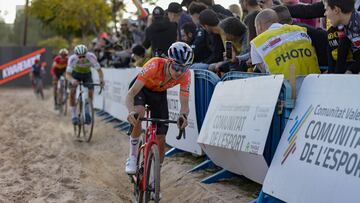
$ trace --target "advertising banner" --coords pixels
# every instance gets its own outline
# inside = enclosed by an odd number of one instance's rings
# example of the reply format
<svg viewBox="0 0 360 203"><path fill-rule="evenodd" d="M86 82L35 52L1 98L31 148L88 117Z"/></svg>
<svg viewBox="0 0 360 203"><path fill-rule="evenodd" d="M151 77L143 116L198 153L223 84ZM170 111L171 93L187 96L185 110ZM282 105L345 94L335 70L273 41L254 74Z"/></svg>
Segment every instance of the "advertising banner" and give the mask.
<svg viewBox="0 0 360 203"><path fill-rule="evenodd" d="M283 75L277 75L275 76L265 76L221 82L217 84L202 127L198 141L206 153L214 163L232 172L243 175L261 184L268 168L263 155L263 153L275 108L283 81Z"/></svg>
<svg viewBox="0 0 360 203"><path fill-rule="evenodd" d="M360 96L357 92L356 88L360 87L360 75L309 75L304 80L294 109L287 124L264 183L263 191L268 194L287 202L321 202L325 203L336 202L359 202L358 193L360 185Z"/></svg>

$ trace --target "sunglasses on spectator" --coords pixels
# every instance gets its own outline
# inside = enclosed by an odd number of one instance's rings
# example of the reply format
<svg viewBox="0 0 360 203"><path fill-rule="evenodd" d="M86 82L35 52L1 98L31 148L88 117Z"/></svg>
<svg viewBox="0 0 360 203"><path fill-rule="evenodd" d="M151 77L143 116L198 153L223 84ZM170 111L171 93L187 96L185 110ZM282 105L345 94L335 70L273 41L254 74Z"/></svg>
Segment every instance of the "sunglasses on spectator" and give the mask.
<svg viewBox="0 0 360 203"><path fill-rule="evenodd" d="M175 63L172 64L172 69L176 71L177 72L181 71L183 73L190 67L187 65L183 65Z"/></svg>
<svg viewBox="0 0 360 203"><path fill-rule="evenodd" d="M80 59L85 58L85 55L79 55L78 58Z"/></svg>

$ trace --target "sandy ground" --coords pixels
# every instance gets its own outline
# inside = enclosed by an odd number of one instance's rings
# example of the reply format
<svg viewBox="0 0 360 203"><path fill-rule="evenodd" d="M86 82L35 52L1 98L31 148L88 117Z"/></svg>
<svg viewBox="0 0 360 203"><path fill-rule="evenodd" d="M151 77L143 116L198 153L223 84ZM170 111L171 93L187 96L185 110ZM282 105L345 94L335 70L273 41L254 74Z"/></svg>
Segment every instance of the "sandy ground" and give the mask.
<svg viewBox="0 0 360 203"><path fill-rule="evenodd" d="M124 170L124 164L128 151L128 137L114 129L111 124L106 124L96 119L94 136L91 143L81 143L74 140L73 129L69 118L58 115L53 109L51 91L47 90L45 101L37 100L30 89L0 89L0 202L63 202L67 203L88 202L98 203L113 202L132 202L132 186ZM203 178L209 176L211 172L200 172L191 174L185 173L203 159L186 154L181 154L166 159L162 169L161 183L163 202L217 202L248 202L254 198L254 193L261 187L249 181L238 178L230 181L207 185L198 182Z"/></svg>

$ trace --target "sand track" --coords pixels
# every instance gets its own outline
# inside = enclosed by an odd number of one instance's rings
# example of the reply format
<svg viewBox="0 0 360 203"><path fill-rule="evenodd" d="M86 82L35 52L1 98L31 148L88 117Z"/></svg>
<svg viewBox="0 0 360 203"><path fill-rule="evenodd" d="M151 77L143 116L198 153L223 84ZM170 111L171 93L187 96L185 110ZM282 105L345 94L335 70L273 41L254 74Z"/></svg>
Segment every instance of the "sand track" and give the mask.
<svg viewBox="0 0 360 203"><path fill-rule="evenodd" d="M45 101L37 100L30 89L0 89L0 189L0 202L64 202L68 203L87 202L131 202L131 191L132 187L127 176L124 172L124 163L128 150L128 137L113 129L111 125L97 120L92 143L81 143L74 141L72 125L70 123L70 118L59 116L53 109L51 95L51 91L47 89ZM167 158L163 166L161 184L163 196L162 202L247 202L254 198L250 196L260 187L242 179L234 184L223 183L207 185L200 184L199 180L210 174L198 173L189 175L185 172L192 168L199 159L190 157L186 155L181 155L173 158Z"/></svg>

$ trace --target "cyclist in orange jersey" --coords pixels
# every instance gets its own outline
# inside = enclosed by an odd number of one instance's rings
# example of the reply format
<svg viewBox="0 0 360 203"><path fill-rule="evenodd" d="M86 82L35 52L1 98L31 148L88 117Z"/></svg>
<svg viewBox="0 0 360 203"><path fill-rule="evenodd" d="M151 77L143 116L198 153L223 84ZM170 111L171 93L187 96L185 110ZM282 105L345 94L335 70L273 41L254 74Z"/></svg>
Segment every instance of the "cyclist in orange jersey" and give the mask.
<svg viewBox="0 0 360 203"><path fill-rule="evenodd" d="M126 104L129 112L128 117L128 122L134 126L130 139L130 147L129 158L127 159L125 172L129 174L136 174L136 162L138 150L139 138L141 131L141 126L139 121L134 116L134 114L138 113L139 117L143 117L145 112L145 104L150 105L151 117L153 118L168 119L169 115L168 110L166 90L176 85L180 84L180 100L181 106L179 119L183 117L184 121L181 126L178 123L178 127L182 129L187 126L187 116L189 112L189 92L191 80L191 73L189 68L193 60L193 52L190 46L182 42L175 42L170 47L168 51L169 58L162 58L156 57L149 60L144 66L142 70L137 76L131 84L126 100ZM162 163L164 156L165 138L168 128L168 124L158 124L157 129L157 138L159 142L160 154L160 162Z"/></svg>

